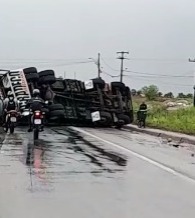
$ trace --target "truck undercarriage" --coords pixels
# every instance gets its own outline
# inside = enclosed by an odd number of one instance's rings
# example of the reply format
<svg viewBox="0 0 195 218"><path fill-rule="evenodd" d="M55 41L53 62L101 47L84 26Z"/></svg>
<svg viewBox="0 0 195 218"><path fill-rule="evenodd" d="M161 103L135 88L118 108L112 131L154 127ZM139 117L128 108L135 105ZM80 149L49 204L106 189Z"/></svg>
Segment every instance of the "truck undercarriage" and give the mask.
<svg viewBox="0 0 195 218"><path fill-rule="evenodd" d="M2 100L6 98L8 91L12 91L15 98L19 101L21 114L24 113L27 102L31 97L33 89L37 88L41 91L41 96L44 100L49 102L48 109L46 115L47 125L73 125L88 126L109 127L114 126L119 128L125 125L133 122L133 108L130 88L119 82L113 82L110 84L106 84L104 80L100 78L95 78L84 82L77 80L56 78L53 70L47 70L39 72L33 67L5 72L1 75L0 84L0 94ZM26 121L25 117L21 116L20 123L24 125Z"/></svg>

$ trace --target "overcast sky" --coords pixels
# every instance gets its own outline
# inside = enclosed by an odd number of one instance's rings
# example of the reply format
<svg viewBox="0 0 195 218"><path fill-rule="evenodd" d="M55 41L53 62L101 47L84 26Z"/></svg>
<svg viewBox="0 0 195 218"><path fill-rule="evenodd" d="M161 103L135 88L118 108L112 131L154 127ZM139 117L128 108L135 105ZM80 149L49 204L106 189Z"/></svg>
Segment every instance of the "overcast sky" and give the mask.
<svg viewBox="0 0 195 218"><path fill-rule="evenodd" d="M95 63L82 63L78 64L77 62L88 62L90 57L96 59L99 51L102 56L102 71L112 75L118 75L120 67L120 60L116 60L117 56L116 52L124 50L130 53L126 56L130 59L125 61L125 68L132 72L125 72L124 82L132 88L139 88L145 85L154 84L158 85L163 92L169 91L180 92L192 92L195 63L189 63L187 58L195 58L195 0L73 0L69 1L65 0L0 0L0 68L6 68L11 69L23 67L34 66L41 70L51 68L55 70L57 75L64 75L64 71L69 78L74 78L74 71L77 78L85 80L95 77L97 74L97 69ZM119 80L119 78L114 78L102 73L102 77L108 81ZM152 78L150 74L159 75ZM185 77L172 77L174 76L187 76ZM162 75L170 75L169 77L161 76Z"/></svg>

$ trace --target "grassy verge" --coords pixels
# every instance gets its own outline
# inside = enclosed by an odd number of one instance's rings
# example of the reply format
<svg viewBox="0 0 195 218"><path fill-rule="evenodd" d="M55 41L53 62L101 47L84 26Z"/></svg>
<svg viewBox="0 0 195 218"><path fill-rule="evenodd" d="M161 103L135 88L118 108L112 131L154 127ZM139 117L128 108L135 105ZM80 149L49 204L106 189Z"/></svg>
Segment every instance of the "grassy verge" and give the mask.
<svg viewBox="0 0 195 218"><path fill-rule="evenodd" d="M185 109L180 109L172 111L167 111L165 106L161 105L163 104L159 102L147 102L151 107L151 109L149 109L147 120L147 126L166 130L170 131L179 132L192 135L195 135L195 109L194 107L190 107ZM135 111L138 107L138 102L136 101L135 100L134 105Z"/></svg>

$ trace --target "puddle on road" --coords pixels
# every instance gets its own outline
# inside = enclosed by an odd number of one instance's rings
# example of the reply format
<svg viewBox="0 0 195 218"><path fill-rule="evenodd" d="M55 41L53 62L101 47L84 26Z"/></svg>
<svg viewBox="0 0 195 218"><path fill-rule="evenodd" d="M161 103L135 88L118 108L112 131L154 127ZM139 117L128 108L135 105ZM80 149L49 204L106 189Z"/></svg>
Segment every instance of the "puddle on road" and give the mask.
<svg viewBox="0 0 195 218"><path fill-rule="evenodd" d="M56 130L55 132L50 130L41 135L41 140L39 140L34 144L32 140L31 134L27 134L24 130L19 130L19 132L12 135L7 135L2 148L3 153L1 153L1 157L4 157L2 164L7 166L2 169L0 166L0 172L10 175L11 177L16 176L21 177L20 179L25 181L28 185L27 190L31 192L51 192L57 184L67 181L89 181L94 182L100 179L101 180L117 178L118 179L122 178L125 170L126 170L127 160L122 154L115 153L105 149L103 145L99 146L98 141L94 141L94 139L88 141L82 137L77 133L73 131L61 130L62 132Z"/></svg>

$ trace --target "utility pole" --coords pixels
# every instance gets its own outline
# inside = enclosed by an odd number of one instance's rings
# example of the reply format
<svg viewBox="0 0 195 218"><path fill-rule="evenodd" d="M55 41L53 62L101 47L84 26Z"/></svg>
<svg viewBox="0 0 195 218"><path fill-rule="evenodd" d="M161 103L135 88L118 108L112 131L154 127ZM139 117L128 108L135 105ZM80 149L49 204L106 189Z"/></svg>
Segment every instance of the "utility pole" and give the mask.
<svg viewBox="0 0 195 218"><path fill-rule="evenodd" d="M100 57L100 53L98 53L98 59L96 60L93 58L87 58L91 60L97 65L98 69L98 78L100 78L101 74L101 70Z"/></svg>
<svg viewBox="0 0 195 218"><path fill-rule="evenodd" d="M121 51L122 52L117 52L117 54L121 54L121 56L116 59L120 59L121 61L121 65L120 78L120 82L123 82L123 74L124 68L123 70L124 59L128 59L124 57L125 54L129 54L129 52Z"/></svg>
<svg viewBox="0 0 195 218"><path fill-rule="evenodd" d="M100 64L100 53L98 53L98 60L97 64L98 68L98 78L100 78L101 71Z"/></svg>
<svg viewBox="0 0 195 218"><path fill-rule="evenodd" d="M194 74L194 87L193 85L194 92L194 96L193 105L195 108L195 72ZM189 62L195 62L195 59L193 59L193 60L189 58Z"/></svg>

